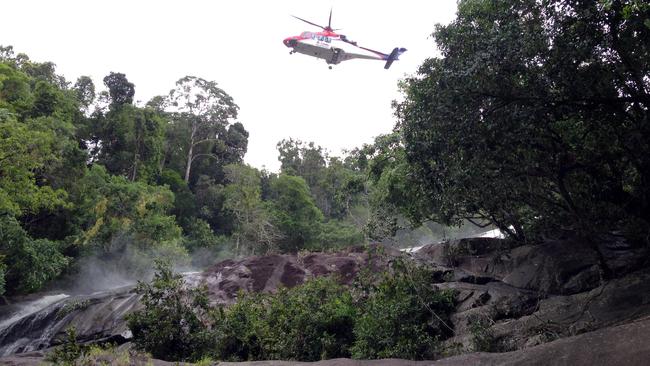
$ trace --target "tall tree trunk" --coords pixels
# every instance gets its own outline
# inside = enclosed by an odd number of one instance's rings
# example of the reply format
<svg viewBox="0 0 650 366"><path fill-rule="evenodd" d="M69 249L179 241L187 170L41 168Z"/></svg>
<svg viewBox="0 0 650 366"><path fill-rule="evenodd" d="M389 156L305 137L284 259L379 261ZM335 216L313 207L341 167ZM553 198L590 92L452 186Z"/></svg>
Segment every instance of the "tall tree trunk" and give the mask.
<svg viewBox="0 0 650 366"><path fill-rule="evenodd" d="M193 151L195 136L197 128L196 122L192 122L192 128L189 147L188 149L187 160L185 176L185 181L188 185L189 183L190 174L191 170L191 166L193 158Z"/></svg>
<svg viewBox="0 0 650 366"><path fill-rule="evenodd" d="M135 146L134 159L132 172L131 179L130 179L132 182L136 180L137 174L137 168L139 161L139 156L140 138L140 134L141 132L136 119L136 125L137 131L136 135Z"/></svg>

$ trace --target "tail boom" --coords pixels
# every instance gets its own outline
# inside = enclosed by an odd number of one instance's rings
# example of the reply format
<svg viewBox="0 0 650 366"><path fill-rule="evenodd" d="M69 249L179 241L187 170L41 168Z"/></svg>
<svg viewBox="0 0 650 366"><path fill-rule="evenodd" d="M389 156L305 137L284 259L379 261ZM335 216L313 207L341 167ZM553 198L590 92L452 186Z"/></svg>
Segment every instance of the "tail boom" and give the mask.
<svg viewBox="0 0 650 366"><path fill-rule="evenodd" d="M407 51L405 48L399 48L397 47L393 49L393 51L386 58L387 61L384 67L384 69L389 69L393 62L398 59L400 55Z"/></svg>

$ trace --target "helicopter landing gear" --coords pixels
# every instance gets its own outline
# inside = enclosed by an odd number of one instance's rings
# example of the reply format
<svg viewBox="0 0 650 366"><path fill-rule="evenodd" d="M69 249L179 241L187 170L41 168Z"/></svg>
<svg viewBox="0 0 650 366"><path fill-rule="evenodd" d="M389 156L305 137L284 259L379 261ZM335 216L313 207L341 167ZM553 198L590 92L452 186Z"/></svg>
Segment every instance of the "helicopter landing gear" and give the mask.
<svg viewBox="0 0 650 366"><path fill-rule="evenodd" d="M328 69L332 70L332 66L331 65L327 67L330 68Z"/></svg>
<svg viewBox="0 0 650 366"><path fill-rule="evenodd" d="M295 51L290 51L289 54L291 55L295 53Z"/></svg>

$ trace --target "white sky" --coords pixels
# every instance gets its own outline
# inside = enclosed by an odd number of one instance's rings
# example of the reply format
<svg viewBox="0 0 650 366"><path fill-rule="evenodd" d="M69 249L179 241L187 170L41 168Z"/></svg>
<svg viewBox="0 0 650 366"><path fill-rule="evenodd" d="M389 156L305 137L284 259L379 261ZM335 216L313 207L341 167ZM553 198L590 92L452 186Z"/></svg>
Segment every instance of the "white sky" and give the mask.
<svg viewBox="0 0 650 366"><path fill-rule="evenodd" d="M296 0L184 1L123 0L99 1L10 0L1 2L0 45L13 45L16 52L25 52L34 61L51 61L57 64L57 70L73 83L79 75L90 75L98 88L103 88L102 79L111 71L124 73L136 87L135 99L145 102L155 95L167 94L176 80L186 75L192 75L215 81L232 96L240 108L239 119L250 133L246 162L259 168L278 169L276 142L291 137L306 141L313 141L337 155L344 149L371 142L376 135L390 132L395 123L390 103L399 97L397 83L404 75L413 73L425 58L437 55L431 36L436 23L448 23L455 17L456 0L395 0L391 1L349 0L300 1ZM325 26L332 6L332 26L362 46L388 53L397 46L409 49L389 70L384 70L382 61L362 60L346 61L329 70L325 61L299 54L289 55L289 49L282 44L282 39L316 28L292 18L292 14Z"/></svg>

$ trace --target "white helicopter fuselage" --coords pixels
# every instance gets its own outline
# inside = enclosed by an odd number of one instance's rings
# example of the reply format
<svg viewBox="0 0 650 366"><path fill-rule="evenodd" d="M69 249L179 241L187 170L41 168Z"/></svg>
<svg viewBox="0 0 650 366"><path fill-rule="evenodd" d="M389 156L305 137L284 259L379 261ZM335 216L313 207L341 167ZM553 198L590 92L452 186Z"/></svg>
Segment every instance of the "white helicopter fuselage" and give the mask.
<svg viewBox="0 0 650 366"><path fill-rule="evenodd" d="M352 59L369 59L384 60L386 55L376 53L357 46L351 42L346 42L336 35L335 37L320 35L317 33L311 33L311 37L298 40L293 48L293 52L299 53L323 59L329 64L339 64L340 62Z"/></svg>
<svg viewBox="0 0 650 366"><path fill-rule="evenodd" d="M406 49L394 49L391 54L387 54L383 53L359 46L354 42L347 40L345 36L325 31L327 32L304 32L299 36L290 37L284 40L284 44L288 47L292 49L291 53L299 53L318 58L323 59L329 64L338 64L344 61L354 59L366 59L387 61L387 67L403 53Z"/></svg>

